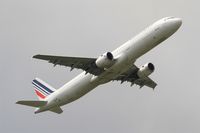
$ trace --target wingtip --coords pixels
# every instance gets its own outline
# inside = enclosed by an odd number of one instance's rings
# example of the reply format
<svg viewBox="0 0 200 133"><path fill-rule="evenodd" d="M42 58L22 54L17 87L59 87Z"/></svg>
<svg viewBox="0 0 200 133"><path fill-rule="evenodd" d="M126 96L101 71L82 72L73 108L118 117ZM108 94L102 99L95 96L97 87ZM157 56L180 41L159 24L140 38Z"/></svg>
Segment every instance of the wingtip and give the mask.
<svg viewBox="0 0 200 133"><path fill-rule="evenodd" d="M23 101L18 101L14 104L21 104L22 102Z"/></svg>
<svg viewBox="0 0 200 133"><path fill-rule="evenodd" d="M39 54L35 55L31 58L38 58Z"/></svg>

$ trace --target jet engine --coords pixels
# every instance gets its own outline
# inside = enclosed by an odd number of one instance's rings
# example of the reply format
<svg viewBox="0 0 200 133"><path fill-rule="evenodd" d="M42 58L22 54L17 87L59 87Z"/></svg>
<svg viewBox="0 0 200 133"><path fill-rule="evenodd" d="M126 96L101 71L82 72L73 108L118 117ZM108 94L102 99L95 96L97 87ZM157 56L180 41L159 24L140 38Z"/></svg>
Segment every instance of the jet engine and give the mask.
<svg viewBox="0 0 200 133"><path fill-rule="evenodd" d="M153 64L151 63L146 63L146 64L139 68L138 73L137 71L137 75L139 78L143 78L148 76L153 72L155 68Z"/></svg>
<svg viewBox="0 0 200 133"><path fill-rule="evenodd" d="M114 63L114 58L111 52L107 52L97 58L96 62L95 62L97 66L97 67L102 68L107 68L111 67Z"/></svg>

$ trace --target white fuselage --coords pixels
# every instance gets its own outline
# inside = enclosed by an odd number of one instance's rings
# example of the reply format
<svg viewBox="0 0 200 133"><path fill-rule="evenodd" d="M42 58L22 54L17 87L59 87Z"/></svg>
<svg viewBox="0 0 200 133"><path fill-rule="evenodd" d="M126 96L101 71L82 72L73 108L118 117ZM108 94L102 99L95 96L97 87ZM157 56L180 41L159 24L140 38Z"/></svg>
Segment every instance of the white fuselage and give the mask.
<svg viewBox="0 0 200 133"><path fill-rule="evenodd" d="M84 95L99 85L106 83L114 79L122 73L123 73L129 69L132 65L138 58L146 53L153 48L176 32L181 25L181 19L172 17L168 17L160 20L156 22L147 28L139 34L118 48L111 52L116 60L115 64L109 68L104 72L98 76L95 76L91 74L83 72L56 91L47 97L45 100L48 101L47 105L40 108L36 110L36 114L37 113L48 110L56 106L61 106L76 100Z"/></svg>

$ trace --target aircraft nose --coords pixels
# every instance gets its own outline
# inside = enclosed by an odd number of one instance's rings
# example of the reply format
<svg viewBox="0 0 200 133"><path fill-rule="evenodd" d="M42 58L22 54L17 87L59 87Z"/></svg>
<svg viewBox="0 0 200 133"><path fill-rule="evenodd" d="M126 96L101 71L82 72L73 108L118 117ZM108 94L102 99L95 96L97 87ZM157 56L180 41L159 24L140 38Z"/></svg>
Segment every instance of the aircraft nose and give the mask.
<svg viewBox="0 0 200 133"><path fill-rule="evenodd" d="M182 25L182 19L180 18L174 18L174 20L173 20L175 24L178 28Z"/></svg>
<svg viewBox="0 0 200 133"><path fill-rule="evenodd" d="M177 17L167 17L163 19L165 21L161 21L162 23L162 27L161 25L162 29L161 27L163 33L165 33L165 36L168 37L170 36L178 30L182 24L182 19Z"/></svg>
<svg viewBox="0 0 200 133"><path fill-rule="evenodd" d="M167 25L169 26L171 30L175 31L179 29L182 24L182 19L180 18L173 18L169 19L167 23L169 23Z"/></svg>

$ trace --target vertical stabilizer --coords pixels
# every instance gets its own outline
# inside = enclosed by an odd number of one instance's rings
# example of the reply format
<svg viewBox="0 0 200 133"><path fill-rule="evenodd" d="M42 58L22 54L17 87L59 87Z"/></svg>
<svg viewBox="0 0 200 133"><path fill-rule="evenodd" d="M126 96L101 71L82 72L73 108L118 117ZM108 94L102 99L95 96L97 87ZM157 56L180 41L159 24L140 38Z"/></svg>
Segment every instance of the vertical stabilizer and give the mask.
<svg viewBox="0 0 200 133"><path fill-rule="evenodd" d="M43 100L49 95L55 91L57 90L45 82L38 78L35 78L32 82L32 83L34 87L35 92L39 99L42 100Z"/></svg>

